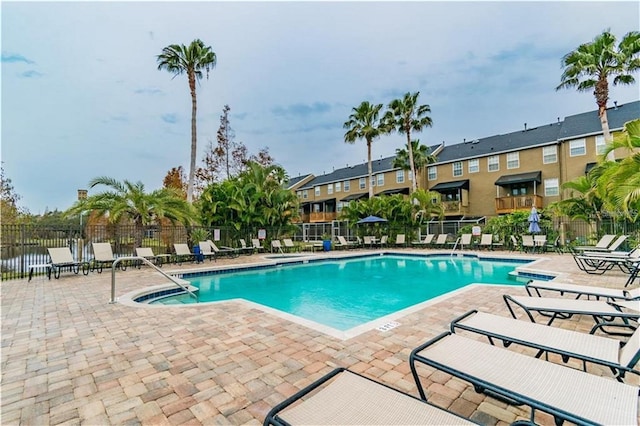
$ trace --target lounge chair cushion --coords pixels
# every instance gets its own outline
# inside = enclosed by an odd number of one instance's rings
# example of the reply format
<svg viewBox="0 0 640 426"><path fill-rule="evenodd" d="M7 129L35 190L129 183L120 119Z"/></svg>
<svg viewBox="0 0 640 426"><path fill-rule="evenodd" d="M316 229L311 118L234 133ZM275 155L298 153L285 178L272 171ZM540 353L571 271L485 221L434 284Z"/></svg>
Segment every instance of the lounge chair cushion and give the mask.
<svg viewBox="0 0 640 426"><path fill-rule="evenodd" d="M322 425L436 425L473 424L469 421L444 410L425 403L417 399L347 371L340 375L326 387L300 404L286 410L281 413L279 417L291 424Z"/></svg>

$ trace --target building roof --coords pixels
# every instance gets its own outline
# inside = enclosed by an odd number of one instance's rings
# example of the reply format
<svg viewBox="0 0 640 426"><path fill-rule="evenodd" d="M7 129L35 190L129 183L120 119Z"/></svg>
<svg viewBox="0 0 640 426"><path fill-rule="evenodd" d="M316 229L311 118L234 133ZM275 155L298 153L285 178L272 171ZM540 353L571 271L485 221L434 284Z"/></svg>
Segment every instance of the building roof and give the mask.
<svg viewBox="0 0 640 426"><path fill-rule="evenodd" d="M558 139L561 140L571 139L584 136L602 133L602 128L597 109L589 112L569 116L564 119ZM640 118L640 101L636 101L607 108L607 117L610 130L621 130L626 122Z"/></svg>
<svg viewBox="0 0 640 426"><path fill-rule="evenodd" d="M308 174L304 174L306 175L301 175L297 177L289 178L289 180L285 183L285 187L287 188L291 188L297 184L299 182L305 179L310 176L312 175Z"/></svg>
<svg viewBox="0 0 640 426"><path fill-rule="evenodd" d="M309 189L319 185L362 177L366 177L368 174L368 163L366 162L356 165L337 169L330 173L318 176L313 179L299 188L297 190L305 189ZM393 167L392 164L396 156L391 156L389 157L373 160L372 161L372 174L398 169ZM436 152L440 144L429 146L430 153Z"/></svg>
<svg viewBox="0 0 640 426"><path fill-rule="evenodd" d="M487 137L449 146L445 146L437 157L438 160L436 164L462 160L469 158L474 158L522 149L528 147L556 143L561 129L561 122L552 124L526 129L506 134Z"/></svg>

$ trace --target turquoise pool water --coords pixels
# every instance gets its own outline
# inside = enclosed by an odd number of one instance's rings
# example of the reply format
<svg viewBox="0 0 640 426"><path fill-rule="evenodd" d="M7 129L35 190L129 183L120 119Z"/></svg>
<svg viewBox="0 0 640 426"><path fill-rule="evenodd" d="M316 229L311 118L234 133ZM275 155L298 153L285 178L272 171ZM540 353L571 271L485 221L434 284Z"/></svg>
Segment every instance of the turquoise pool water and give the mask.
<svg viewBox="0 0 640 426"><path fill-rule="evenodd" d="M199 302L220 301L241 298L320 323L339 330L343 331L460 288L470 283L490 283L516 285L522 285L509 275L519 263L449 257L417 257L386 255L371 257L319 262L230 273L191 277L183 277L199 288ZM164 300L161 303L193 303L193 299L186 296L175 296Z"/></svg>

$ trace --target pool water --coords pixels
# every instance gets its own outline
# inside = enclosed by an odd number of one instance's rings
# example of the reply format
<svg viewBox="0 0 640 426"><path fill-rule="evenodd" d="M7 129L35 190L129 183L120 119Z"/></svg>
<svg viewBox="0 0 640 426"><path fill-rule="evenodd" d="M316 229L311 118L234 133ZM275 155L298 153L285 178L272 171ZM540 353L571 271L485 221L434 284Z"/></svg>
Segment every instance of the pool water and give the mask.
<svg viewBox="0 0 640 426"><path fill-rule="evenodd" d="M515 285L523 284L508 275L519 264L508 262L479 260L474 258L434 257L407 257L387 255L371 257L321 262L248 271L191 277L183 277L199 288L198 302L220 301L241 298L310 320L343 331L417 304L460 288L471 283L489 283ZM194 302L185 295L173 297L160 303Z"/></svg>

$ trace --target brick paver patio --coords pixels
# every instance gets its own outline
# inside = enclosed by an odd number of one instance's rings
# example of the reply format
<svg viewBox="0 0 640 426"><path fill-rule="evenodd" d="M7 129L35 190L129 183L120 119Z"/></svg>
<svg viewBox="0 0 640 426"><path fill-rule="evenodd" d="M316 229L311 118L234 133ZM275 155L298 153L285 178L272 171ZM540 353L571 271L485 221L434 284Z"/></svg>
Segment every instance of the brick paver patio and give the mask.
<svg viewBox="0 0 640 426"><path fill-rule="evenodd" d="M85 424L90 425L260 424L271 407L337 366L344 366L414 395L417 391L409 369L408 356L414 347L445 330L453 318L473 308L508 316L502 297L502 293L523 294L524 290L512 287L476 286L397 320L400 325L388 331L370 330L350 339L342 340L263 311L250 304L239 302L173 307L130 306L122 303L110 304L111 273L107 272L86 276L64 273L59 280L36 277L30 282L23 280L2 282L2 354L1 425ZM422 368L421 372L429 400L435 404L485 424L506 424L529 416L528 408L511 406L475 392L468 384L441 372ZM602 276L588 275L578 270L569 255L543 254L534 269L556 272L575 283L621 287L626 278L621 272L611 271ZM117 272L117 296L163 282L161 276L145 268ZM558 321L557 326L588 332L593 322L591 318ZM201 264L197 268L237 263L264 261L259 254ZM538 411L536 420L544 424L554 424L551 417ZM611 377L609 370L590 365L589 372ZM163 270L195 268L191 263L182 266L166 265ZM569 363L580 369L581 363Z"/></svg>

